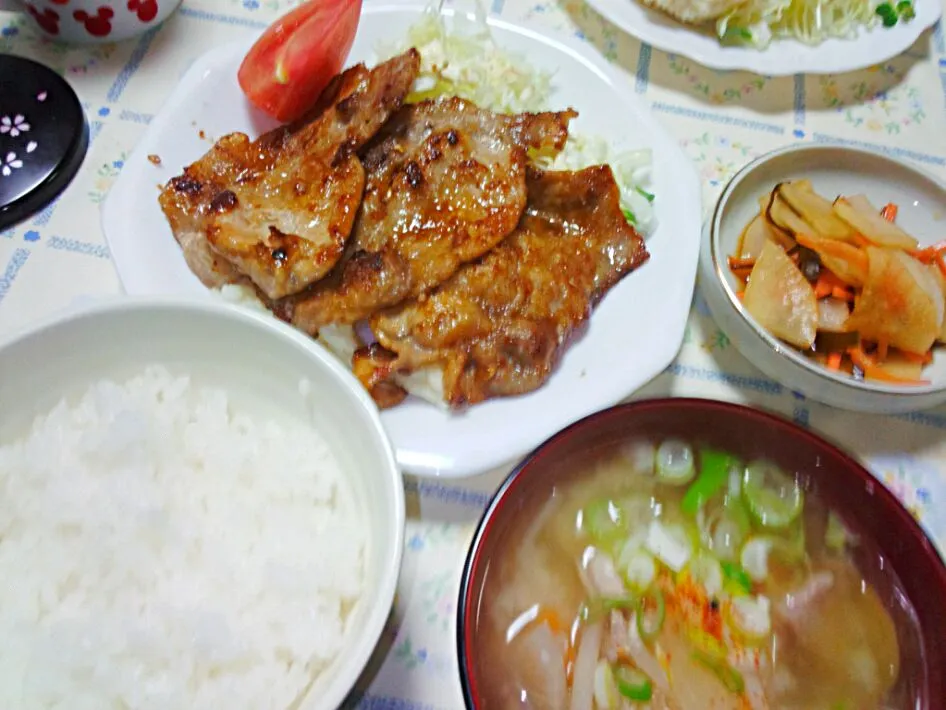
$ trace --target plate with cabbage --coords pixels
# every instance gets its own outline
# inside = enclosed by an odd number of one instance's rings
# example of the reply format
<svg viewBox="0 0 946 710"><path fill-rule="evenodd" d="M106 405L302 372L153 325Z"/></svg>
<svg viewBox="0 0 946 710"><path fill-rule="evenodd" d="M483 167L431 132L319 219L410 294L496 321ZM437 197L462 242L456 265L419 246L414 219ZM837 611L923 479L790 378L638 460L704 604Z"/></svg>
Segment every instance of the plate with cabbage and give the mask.
<svg viewBox="0 0 946 710"><path fill-rule="evenodd" d="M908 50L925 31L938 21L943 11L940 0L588 0L589 4L608 20L634 37L664 51L680 54L709 67L722 70L746 70L770 76L841 73L865 68L885 61Z"/></svg>

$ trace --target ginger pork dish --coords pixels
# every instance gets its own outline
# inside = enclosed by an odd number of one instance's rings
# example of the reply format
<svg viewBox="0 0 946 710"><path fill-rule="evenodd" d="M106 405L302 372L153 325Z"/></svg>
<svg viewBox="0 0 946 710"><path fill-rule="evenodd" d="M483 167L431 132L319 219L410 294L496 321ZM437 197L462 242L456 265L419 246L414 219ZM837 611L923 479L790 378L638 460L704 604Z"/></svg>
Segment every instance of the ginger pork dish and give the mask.
<svg viewBox="0 0 946 710"><path fill-rule="evenodd" d="M500 396L524 394L543 386L571 341L581 333L598 301L625 276L649 259L645 242L654 196L642 188L650 156L618 155L569 132L576 110L539 110L548 102L541 76L499 92L481 76L474 60L458 56L457 46L429 28L436 20L430 16L408 36L409 45L371 68L362 63L340 72L301 116L253 139L243 133L228 134L163 187L158 200L190 270L208 287L242 302L251 301L324 343L349 365L380 406L391 407L413 394L453 410ZM516 82L511 59L500 57L502 82Z"/></svg>

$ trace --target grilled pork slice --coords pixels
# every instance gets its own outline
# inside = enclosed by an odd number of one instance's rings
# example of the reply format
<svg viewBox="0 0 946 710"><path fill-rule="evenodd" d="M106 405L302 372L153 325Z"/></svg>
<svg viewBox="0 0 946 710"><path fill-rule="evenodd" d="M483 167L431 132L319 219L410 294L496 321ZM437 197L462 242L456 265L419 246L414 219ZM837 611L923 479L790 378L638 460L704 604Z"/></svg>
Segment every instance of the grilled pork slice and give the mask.
<svg viewBox="0 0 946 710"><path fill-rule="evenodd" d="M573 112L508 115L495 114L456 97L405 106L392 118L362 157L368 175L363 202L346 254L331 275L298 298L282 305L281 315L311 335L327 324L353 324L378 310L426 292L451 276L461 265L485 254L515 229L526 204L526 169L529 149L548 155L557 154L564 146Z"/></svg>
<svg viewBox="0 0 946 710"><path fill-rule="evenodd" d="M392 382L411 388L410 382L440 380L443 401L453 407L480 402L489 398L526 393L539 388L550 374L572 334L589 318L595 303L625 275L649 258L643 240L623 216L619 201L619 189L608 166L598 166L575 172L530 172L528 183L529 203L517 230L484 258L463 268L425 299L414 300L373 316L369 324L379 344L359 350L354 359L356 374L383 406L399 401L391 389Z"/></svg>
<svg viewBox="0 0 946 710"><path fill-rule="evenodd" d="M342 256L361 201L366 176L356 153L400 106L419 72L420 58L416 50L411 50L371 70L360 64L335 77L315 105L300 121L270 131L253 142L242 132L222 137L207 154L167 183L158 199L191 270L211 289L248 277L268 299L277 299L297 292L326 275Z"/></svg>

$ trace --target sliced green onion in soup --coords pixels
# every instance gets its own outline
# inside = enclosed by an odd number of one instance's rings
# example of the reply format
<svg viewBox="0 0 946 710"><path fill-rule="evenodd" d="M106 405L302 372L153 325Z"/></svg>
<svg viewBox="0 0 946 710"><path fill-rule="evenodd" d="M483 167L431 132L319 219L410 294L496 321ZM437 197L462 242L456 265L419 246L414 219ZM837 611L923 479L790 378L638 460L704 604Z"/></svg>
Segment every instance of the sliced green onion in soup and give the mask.
<svg viewBox="0 0 946 710"><path fill-rule="evenodd" d="M599 543L614 541L625 533L626 525L624 513L616 503L609 499L598 499L592 501L581 510L581 527L592 540Z"/></svg>
<svg viewBox="0 0 946 710"><path fill-rule="evenodd" d="M613 671L613 675L618 692L627 699L638 702L645 702L651 700L653 688L650 678L640 670L623 664L616 667Z"/></svg>
<svg viewBox="0 0 946 710"><path fill-rule="evenodd" d="M700 542L720 560L734 561L738 559L739 549L751 528L751 521L740 499L727 497L723 505L711 506L712 510L700 509L697 513L696 520L700 533Z"/></svg>
<svg viewBox="0 0 946 710"><path fill-rule="evenodd" d="M803 508L804 495L797 481L769 461L756 461L747 466L743 476L742 495L750 515L756 523L765 528L784 529L798 518Z"/></svg>
<svg viewBox="0 0 946 710"><path fill-rule="evenodd" d="M740 555L740 562L742 567L752 580L756 582L764 582L768 575L768 557L776 541L771 537L752 537L743 545Z"/></svg>
<svg viewBox="0 0 946 710"><path fill-rule="evenodd" d="M711 555L705 553L701 553L692 558L685 569L694 582L702 586L708 595L712 597L719 595L723 590L724 577L721 563Z"/></svg>
<svg viewBox="0 0 946 710"><path fill-rule="evenodd" d="M735 460L731 455L711 449L705 449L700 451L699 459L700 463L700 469L696 478L686 491L681 503L682 511L690 515L695 515L702 506L714 496L726 487L729 481L729 474Z"/></svg>
<svg viewBox="0 0 946 710"><path fill-rule="evenodd" d="M835 552L841 552L845 550L851 540L852 536L839 516L833 512L829 512L825 536L825 544L827 548Z"/></svg>
<svg viewBox="0 0 946 710"><path fill-rule="evenodd" d="M639 591L646 589L654 581L657 571L657 562L653 555L641 547L637 547L630 549L625 548L618 559L618 570L627 585L632 589Z"/></svg>
<svg viewBox="0 0 946 710"><path fill-rule="evenodd" d="M737 564L723 561L721 567L725 580L724 589L732 595L749 594L752 590L752 580L745 570Z"/></svg>
<svg viewBox="0 0 946 710"><path fill-rule="evenodd" d="M732 561L736 559L739 547L743 540L747 531L733 516L724 513L712 531L710 548L719 558Z"/></svg>
<svg viewBox="0 0 946 710"><path fill-rule="evenodd" d="M659 480L674 485L682 485L688 483L695 476L695 465L693 449L685 442L675 439L668 439L660 444L655 453L655 470Z"/></svg>
<svg viewBox="0 0 946 710"><path fill-rule="evenodd" d="M644 547L648 534L648 527L643 524L626 537L617 541L612 551L615 560L619 570L623 570L634 554ZM628 519L631 520L639 520L641 516L636 516L633 512Z"/></svg>
<svg viewBox="0 0 946 710"><path fill-rule="evenodd" d="M586 613L583 619L585 621L594 621L600 619L608 614L612 611L628 611L637 609L639 604L639 597L632 595L619 598L605 598L593 600L586 605Z"/></svg>
<svg viewBox="0 0 946 710"><path fill-rule="evenodd" d="M637 629L640 636L645 642L651 642L658 636L663 627L666 614L665 600L662 591L656 587L650 587L639 600L636 618Z"/></svg>

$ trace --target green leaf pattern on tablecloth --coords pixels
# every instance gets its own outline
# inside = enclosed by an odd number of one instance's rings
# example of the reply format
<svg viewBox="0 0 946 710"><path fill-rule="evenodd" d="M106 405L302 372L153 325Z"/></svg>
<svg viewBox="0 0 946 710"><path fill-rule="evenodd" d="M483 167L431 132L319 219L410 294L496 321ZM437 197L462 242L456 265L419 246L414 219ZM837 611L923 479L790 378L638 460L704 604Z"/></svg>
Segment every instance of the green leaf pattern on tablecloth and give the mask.
<svg viewBox="0 0 946 710"><path fill-rule="evenodd" d="M703 67L679 55L667 54L667 65L671 73L682 80L692 92L706 99L711 103L719 105L740 102L750 95L757 94L769 84L770 78L742 72L724 72Z"/></svg>
<svg viewBox="0 0 946 710"><path fill-rule="evenodd" d="M897 59L849 77L822 76L818 80L824 104L838 111L850 127L878 134L895 135L906 129L921 126L928 118L924 103L924 93L917 87L904 82L909 65L904 59Z"/></svg>
<svg viewBox="0 0 946 710"><path fill-rule="evenodd" d="M703 205L704 215L708 215L724 186L742 166L764 152L766 149L759 149L747 142L750 138L733 138L721 132L703 130L692 137L682 138L680 142L689 157L695 164L701 179L703 194Z"/></svg>
<svg viewBox="0 0 946 710"><path fill-rule="evenodd" d="M422 602L426 622L435 630L446 632L450 631L455 623L456 598L457 588L456 580L458 575L452 570L447 570L424 580L421 584Z"/></svg>
<svg viewBox="0 0 946 710"><path fill-rule="evenodd" d="M426 649L415 649L415 648L410 638L406 638L395 646L392 656L408 670L412 670L417 666L423 664L427 659L427 653Z"/></svg>
<svg viewBox="0 0 946 710"><path fill-rule="evenodd" d="M119 151L115 159L100 164L95 172L95 178L92 188L88 192L88 196L91 202L99 205L105 198L109 190L121 171L121 169L128 155L128 151Z"/></svg>

